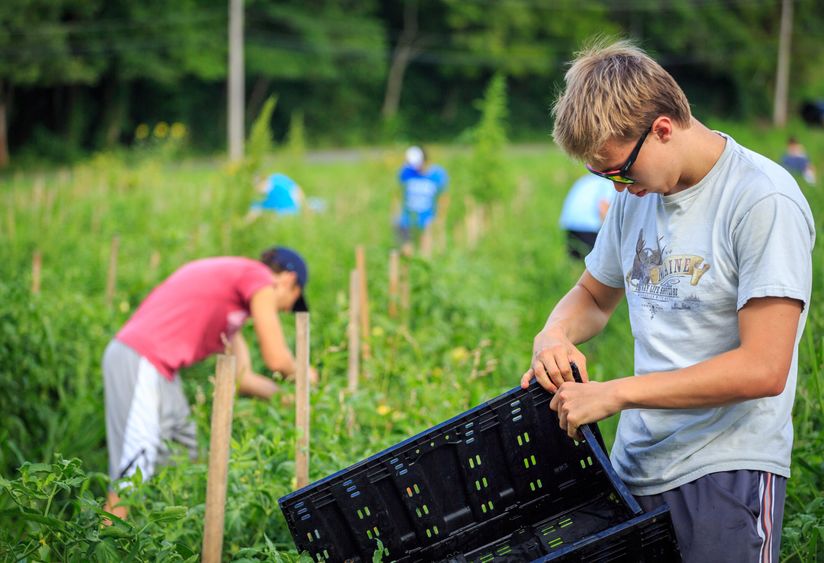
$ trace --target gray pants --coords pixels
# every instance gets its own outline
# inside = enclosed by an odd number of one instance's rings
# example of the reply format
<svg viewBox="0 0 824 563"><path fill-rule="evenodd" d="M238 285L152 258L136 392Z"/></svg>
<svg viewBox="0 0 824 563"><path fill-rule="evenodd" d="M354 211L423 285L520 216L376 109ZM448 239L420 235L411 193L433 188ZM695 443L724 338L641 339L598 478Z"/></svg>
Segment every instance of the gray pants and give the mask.
<svg viewBox="0 0 824 563"><path fill-rule="evenodd" d="M135 351L117 340L112 340L106 348L103 358L107 446L109 455L109 475L112 481L132 475L139 467L144 479L148 479L155 471L156 465L168 463L171 452L169 445L170 441L178 442L188 449L190 459L196 459L198 454L195 424L190 418L190 410L178 376L171 381L162 376L150 362Z"/></svg>
<svg viewBox="0 0 824 563"><path fill-rule="evenodd" d="M662 494L635 497L647 512L665 502L669 505L678 542L684 563L723 563L778 562L787 478L761 471L737 470L710 474Z"/></svg>

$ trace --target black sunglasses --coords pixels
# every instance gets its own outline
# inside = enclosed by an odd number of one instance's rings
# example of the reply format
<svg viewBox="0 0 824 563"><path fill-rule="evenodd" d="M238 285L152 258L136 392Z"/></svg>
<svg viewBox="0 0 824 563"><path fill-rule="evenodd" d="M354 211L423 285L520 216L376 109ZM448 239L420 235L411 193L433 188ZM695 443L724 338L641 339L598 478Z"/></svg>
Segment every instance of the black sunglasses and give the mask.
<svg viewBox="0 0 824 563"><path fill-rule="evenodd" d="M625 163L620 168L607 171L600 171L593 169L588 163L586 166L587 170L593 174L607 179L613 182L625 184L635 184L636 180L626 175L634 163L646 138L652 129L652 124L642 135L636 144Z"/></svg>

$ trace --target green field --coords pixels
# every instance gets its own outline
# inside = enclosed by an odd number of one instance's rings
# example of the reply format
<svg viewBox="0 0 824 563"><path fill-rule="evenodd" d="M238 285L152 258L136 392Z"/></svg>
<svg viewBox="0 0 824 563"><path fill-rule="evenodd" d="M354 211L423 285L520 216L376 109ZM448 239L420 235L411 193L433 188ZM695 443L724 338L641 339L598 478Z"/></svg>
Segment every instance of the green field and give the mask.
<svg viewBox="0 0 824 563"><path fill-rule="evenodd" d="M197 560L201 544L206 483L206 457L162 469L148 484L134 484L129 523L107 528L100 526L106 467L101 358L106 343L155 284L187 260L216 255L256 255L264 248L278 243L301 249L311 266L311 361L320 371L320 383L312 392L311 479L323 477L515 386L529 361L533 339L553 305L582 272L582 265L568 260L557 221L565 190L584 171L550 145L509 147L505 199L489 208L484 232L474 249L468 245L464 223L471 154L467 147L433 147L431 157L449 170L452 179L444 242L431 259L410 258L411 309L404 320L391 319L387 314L388 258L394 242L390 216L399 196L395 178L403 147L291 157L285 153L269 156L266 169L294 174L308 195L326 200L326 211L293 218L264 217L248 223L243 217L254 194L243 172L212 161L177 160L161 150L117 156L102 154L70 169L33 171L0 178L0 413L0 560ZM288 386L270 402L239 398L235 406L224 549L225 560L298 560L276 500L294 488L294 412ZM790 560L811 561L824 557L824 296L824 253L821 240L815 249L813 300L801 349L795 414L796 444L784 522L783 555ZM348 281L358 243L367 249L372 358L363 365L369 377L353 397L346 392ZM624 304L602 336L583 346L595 379L632 374L632 342ZM183 373L204 454L207 447L213 360ZM744 144L778 159L787 132L714 123ZM116 292L110 307L105 299L111 239L119 237ZM824 176L824 131L805 131L801 138ZM805 189L821 233L824 214L824 181ZM41 293L32 296L32 260L36 251L42 255ZM358 428L348 432L344 404L353 406ZM615 419L600 424L610 444ZM292 317L282 316L291 339Z"/></svg>

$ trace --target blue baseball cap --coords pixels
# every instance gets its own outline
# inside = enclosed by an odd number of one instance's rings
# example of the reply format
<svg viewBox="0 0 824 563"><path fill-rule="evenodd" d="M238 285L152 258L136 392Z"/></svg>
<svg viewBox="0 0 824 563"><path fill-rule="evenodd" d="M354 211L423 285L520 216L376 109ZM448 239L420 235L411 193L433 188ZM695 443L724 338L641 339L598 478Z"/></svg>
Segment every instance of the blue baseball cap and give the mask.
<svg viewBox="0 0 824 563"><path fill-rule="evenodd" d="M293 312L305 312L309 310L305 295L305 287L308 282L308 268L304 259L296 250L287 247L275 246L262 253L261 258L262 262L271 267L276 267L284 271L295 272L297 279L297 284L301 289L301 293L294 305L292 309Z"/></svg>

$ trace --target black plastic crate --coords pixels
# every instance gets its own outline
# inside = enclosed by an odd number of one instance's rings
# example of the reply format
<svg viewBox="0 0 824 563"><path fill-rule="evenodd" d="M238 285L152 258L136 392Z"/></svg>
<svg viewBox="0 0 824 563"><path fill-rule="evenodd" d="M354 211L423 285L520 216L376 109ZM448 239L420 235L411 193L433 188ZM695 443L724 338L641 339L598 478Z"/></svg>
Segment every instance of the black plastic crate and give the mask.
<svg viewBox="0 0 824 563"><path fill-rule="evenodd" d="M314 561L371 561L380 541L384 548L384 561L431 561L478 563L529 561L681 561L667 507L645 514L610 465L597 425L582 426L583 442L572 440L559 428L557 415L548 408L551 395L534 382L527 390L517 388L349 467L278 500L298 550L309 552Z"/></svg>

